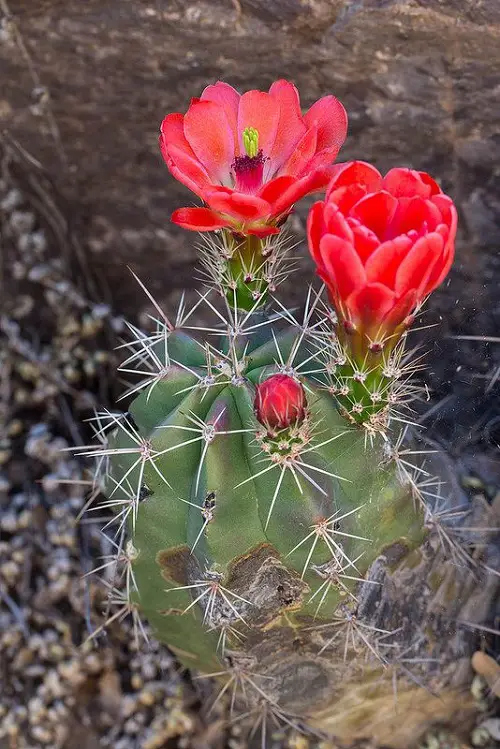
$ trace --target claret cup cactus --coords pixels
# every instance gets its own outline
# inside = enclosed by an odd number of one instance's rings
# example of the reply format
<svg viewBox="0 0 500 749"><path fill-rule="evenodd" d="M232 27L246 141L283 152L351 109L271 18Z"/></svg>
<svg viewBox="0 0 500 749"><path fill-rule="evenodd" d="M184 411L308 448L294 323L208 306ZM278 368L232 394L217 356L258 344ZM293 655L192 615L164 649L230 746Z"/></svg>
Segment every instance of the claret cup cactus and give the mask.
<svg viewBox="0 0 500 749"><path fill-rule="evenodd" d="M157 637L170 647L183 665L220 682L219 707L228 701L231 718L252 715L266 746L266 723L340 741L373 736L391 746L411 746L430 722L453 714L446 695L439 699L405 663L413 657L407 639L413 623L401 617L390 583L422 562L421 545L436 514L438 490L405 445L405 412L418 389L410 379L419 362L405 353L406 334L423 299L445 278L453 259L456 213L453 203L426 173L394 168L384 177L365 162L332 165L346 133L345 109L332 95L319 100L303 116L294 85L280 80L267 92L249 91L241 96L224 82L209 86L184 114L168 114L161 127L161 149L171 173L203 199L205 206L175 210L173 220L183 227L203 232L202 264L208 284L195 308L207 324L196 326L182 303L174 323L157 307L156 331L146 334L134 328L122 371L140 376L127 393L131 398L127 414L100 413L96 430L101 444L90 452L98 458L100 485L115 516L120 557L126 577L126 609L148 621ZM283 228L294 203L306 193L327 189L326 197L311 208L308 225L309 248L326 289L307 287L302 276L287 267L290 243ZM304 286L304 310L288 310L280 303L278 285L287 273ZM403 723L394 707L396 682Z"/></svg>

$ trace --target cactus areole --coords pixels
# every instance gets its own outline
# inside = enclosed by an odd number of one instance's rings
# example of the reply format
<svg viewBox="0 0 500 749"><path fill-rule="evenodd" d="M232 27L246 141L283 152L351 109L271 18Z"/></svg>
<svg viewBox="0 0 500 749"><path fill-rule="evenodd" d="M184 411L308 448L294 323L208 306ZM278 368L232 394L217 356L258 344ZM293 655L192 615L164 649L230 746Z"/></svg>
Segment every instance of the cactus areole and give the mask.
<svg viewBox="0 0 500 749"><path fill-rule="evenodd" d="M334 97L324 97L302 117L295 86L280 80L266 93L251 91L241 96L225 83L209 86L184 115L169 114L162 125L161 148L171 172L205 201L205 207L178 210L173 219L182 226L206 232L202 263L210 286L195 309L208 322L196 326L182 303L175 323L162 315L154 333L135 332L122 370L140 374L126 415L101 414L99 457L108 504L116 514L127 559L127 593L131 612L144 618L187 668L216 676L236 711L270 711L281 725L324 730L345 740L376 733L369 715L357 716L354 695L357 688L365 707L392 701L390 662L398 634L373 626L363 612L380 585L373 573L382 558L389 572L416 553L424 536L424 501L418 489L418 470L401 458L401 413L413 393L404 358L405 332L419 302L443 279L452 260L456 215L453 205L428 175L396 169L383 179L373 167L360 163L334 170L326 201L314 205L309 221L309 244L333 308L319 290L304 289L305 309L297 313L284 309L274 291L289 270L283 224L295 200L311 190L325 188L329 168L345 135L344 109ZM414 683L407 694L422 694Z"/></svg>

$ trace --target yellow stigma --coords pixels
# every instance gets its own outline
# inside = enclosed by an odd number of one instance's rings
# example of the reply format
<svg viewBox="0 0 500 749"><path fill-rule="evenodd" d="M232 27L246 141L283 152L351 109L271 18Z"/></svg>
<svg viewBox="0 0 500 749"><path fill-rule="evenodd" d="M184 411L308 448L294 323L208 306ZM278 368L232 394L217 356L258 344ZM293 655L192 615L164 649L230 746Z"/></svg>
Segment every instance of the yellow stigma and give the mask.
<svg viewBox="0 0 500 749"><path fill-rule="evenodd" d="M243 132L243 144L246 152L248 156L252 158L257 156L258 152L259 134L255 128L251 127L247 127Z"/></svg>

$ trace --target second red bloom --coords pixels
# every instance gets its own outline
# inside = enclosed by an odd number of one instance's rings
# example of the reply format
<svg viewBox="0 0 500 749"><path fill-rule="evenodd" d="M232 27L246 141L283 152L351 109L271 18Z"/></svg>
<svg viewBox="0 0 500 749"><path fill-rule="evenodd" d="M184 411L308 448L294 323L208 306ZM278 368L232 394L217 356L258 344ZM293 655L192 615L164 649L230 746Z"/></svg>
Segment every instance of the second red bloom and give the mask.
<svg viewBox="0 0 500 749"><path fill-rule="evenodd" d="M401 168L391 169L384 178L373 166L363 162L351 162L338 172L329 187L325 201L316 203L310 213L308 223L309 246L319 274L326 284L333 304L342 323L366 335L373 342L382 342L386 336L391 336L427 295L444 280L452 264L458 215L452 201L428 174Z"/></svg>

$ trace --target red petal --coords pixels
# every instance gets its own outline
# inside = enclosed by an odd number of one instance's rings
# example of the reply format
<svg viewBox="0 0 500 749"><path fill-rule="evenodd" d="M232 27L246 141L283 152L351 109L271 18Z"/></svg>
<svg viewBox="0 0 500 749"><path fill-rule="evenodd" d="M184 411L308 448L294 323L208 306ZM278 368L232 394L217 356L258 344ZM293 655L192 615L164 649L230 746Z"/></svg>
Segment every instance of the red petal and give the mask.
<svg viewBox="0 0 500 749"><path fill-rule="evenodd" d="M204 198L211 208L219 212L241 220L243 222L258 218L267 218L270 214L270 206L268 202L256 196L232 191L228 188L223 188L205 194Z"/></svg>
<svg viewBox="0 0 500 749"><path fill-rule="evenodd" d="M251 90L242 95L240 101L238 115L238 126L239 144L241 153L245 153L243 146L242 135L244 130L248 127L253 127L258 131L259 135L258 147L263 150L263 155L268 157L272 151L277 133L280 111L279 105L276 99L267 93L255 90Z"/></svg>
<svg viewBox="0 0 500 749"><path fill-rule="evenodd" d="M332 235L326 234L321 240L319 245L323 268L329 279L329 284L336 289L340 299L346 299L353 291L366 284L366 275L362 264L353 246L346 241Z"/></svg>
<svg viewBox="0 0 500 749"><path fill-rule="evenodd" d="M429 200L418 197L412 198L400 198L398 201L398 208L390 225L387 232L389 236L394 236L407 233L413 230L421 232L425 224L425 231L434 231L438 225L442 222L442 217L438 208Z"/></svg>
<svg viewBox="0 0 500 749"><path fill-rule="evenodd" d="M418 173L421 180L430 187L432 196L443 193L439 185L430 175L423 171L419 171Z"/></svg>
<svg viewBox="0 0 500 749"><path fill-rule="evenodd" d="M198 159L204 165L213 182L225 183L229 181L231 165L234 159L234 140L231 128L226 117L223 107L211 101L199 101L191 105L184 118L184 131L187 139Z"/></svg>
<svg viewBox="0 0 500 749"><path fill-rule="evenodd" d="M437 233L431 233L417 240L401 264L396 275L395 289L399 297L411 289L416 289L418 302L426 295L427 282L437 263L440 271L443 254L443 237Z"/></svg>
<svg viewBox="0 0 500 749"><path fill-rule="evenodd" d="M374 232L380 239L384 238L387 228L391 221L397 208L397 200L386 192L377 192L379 193L370 194L360 200L351 210L350 215L358 220Z"/></svg>
<svg viewBox="0 0 500 749"><path fill-rule="evenodd" d="M278 100L279 103L282 110L286 110L290 117L295 120L299 119L302 120L302 116L300 104L300 98L299 93L295 85L291 82L284 79L280 79L272 83L268 93Z"/></svg>
<svg viewBox="0 0 500 749"><path fill-rule="evenodd" d="M276 227L272 226L268 226L261 228L249 228L245 230L245 234L252 235L256 236L260 238L264 238L268 236L275 235L280 233L280 229Z"/></svg>
<svg viewBox="0 0 500 749"><path fill-rule="evenodd" d="M406 236L400 236L392 240L387 241L380 245L371 255L366 262L365 267L367 278L370 282L380 282L390 289L394 289L396 279L396 275L400 266L413 244L410 238Z"/></svg>
<svg viewBox="0 0 500 749"><path fill-rule="evenodd" d="M321 169L308 174L300 179L295 179L290 185L276 200L272 206L274 214L278 215L292 207L295 202L310 193L325 189L329 181L331 174L328 169Z"/></svg>
<svg viewBox="0 0 500 749"><path fill-rule="evenodd" d="M406 168L392 168L386 175L383 181L383 189L390 193L395 197L399 198L404 197L414 197L418 196L424 198L430 197L431 193L431 186L422 180L419 172Z"/></svg>
<svg viewBox="0 0 500 749"><path fill-rule="evenodd" d="M281 168L281 173L290 175L299 176L306 170L308 165L311 161L316 151L317 141L317 127L315 126L306 131L300 140L296 145L294 150L287 162Z"/></svg>
<svg viewBox="0 0 500 749"><path fill-rule="evenodd" d="M366 189L362 186L357 184L353 184L348 186L342 186L334 190L330 187L327 191L327 202L332 202L336 204L343 214L347 216L353 207L357 203L366 195Z"/></svg>
<svg viewBox="0 0 500 749"><path fill-rule="evenodd" d="M191 157L183 150L171 144L165 151L164 156L168 167L173 176L202 198L206 189L212 186L211 181L205 169L194 156Z"/></svg>
<svg viewBox="0 0 500 749"><path fill-rule="evenodd" d="M382 177L376 168L368 163L360 161L352 161L341 165L334 177L327 193L327 199L328 201L330 192L336 191L340 187L356 185L363 189L363 193L375 192L381 189L382 181Z"/></svg>
<svg viewBox="0 0 500 749"><path fill-rule="evenodd" d="M441 263L436 263L428 278L423 291L424 295L429 294L441 284L448 274L452 265L454 258L454 248L453 244L447 244L444 249Z"/></svg>
<svg viewBox="0 0 500 749"><path fill-rule="evenodd" d="M413 312L418 302L416 291L413 289L410 290L396 302L383 321L383 326L385 330L391 331L401 324L405 318Z"/></svg>
<svg viewBox="0 0 500 749"><path fill-rule="evenodd" d="M185 153L195 159L194 153L185 136L184 131L184 115L180 113L173 113L166 116L162 122L161 127L160 146L165 159L164 149L168 150L171 145L173 145L185 151Z"/></svg>
<svg viewBox="0 0 500 749"><path fill-rule="evenodd" d="M172 222L186 229L197 231L209 231L219 229L230 225L229 223L208 208L202 207L196 207L194 208L181 208L174 211L171 217Z"/></svg>
<svg viewBox="0 0 500 749"><path fill-rule="evenodd" d="M282 194L297 182L296 178L290 175L283 175L272 180L263 185L257 196L271 203L274 203Z"/></svg>
<svg viewBox="0 0 500 749"><path fill-rule="evenodd" d="M216 84L207 86L202 93L200 99L214 102L222 107L225 113L229 125L233 133L234 142L236 149L238 144L237 125L238 110L240 98L240 94L231 86L224 82L218 81ZM239 150L235 150L237 155Z"/></svg>
<svg viewBox="0 0 500 749"><path fill-rule="evenodd" d="M326 225L324 219L324 211L325 203L321 201L314 203L308 214L307 223L307 233L309 250L315 263L322 269L323 263L320 252L320 240L326 232Z"/></svg>
<svg viewBox="0 0 500 749"><path fill-rule="evenodd" d="M304 116L304 122L308 128L316 124L318 128L318 133L317 150L320 151L334 147L339 150L345 140L347 132L347 114L345 109L341 103L336 97L330 95L322 98L315 102Z"/></svg>
<svg viewBox="0 0 500 749"><path fill-rule="evenodd" d="M427 294L440 285L448 273L453 262L455 250L455 240L458 218L456 209L451 199L443 195L439 195L432 198L433 203L438 206L444 219L449 227L449 232L447 236L442 233L445 244L443 255L442 263L434 267L427 281L425 289L425 294Z"/></svg>
<svg viewBox="0 0 500 749"><path fill-rule="evenodd" d="M378 247L380 246L380 241L376 235L369 229L365 226L361 224L354 219L348 218L347 221L353 233L353 242L357 253L364 265L374 251Z"/></svg>
<svg viewBox="0 0 500 749"><path fill-rule="evenodd" d="M266 173L272 175L283 166L294 150L306 131L306 127L302 119L299 94L296 88L292 83L285 80L278 80L272 84L269 90L269 95L278 102L280 114L276 136L273 146L268 155L270 159Z"/></svg>
<svg viewBox="0 0 500 749"><path fill-rule="evenodd" d="M380 283L370 283L351 294L347 301L345 306L350 312L354 322L359 322L365 327L377 330L381 324L384 318L394 306L395 298L395 293Z"/></svg>
<svg viewBox="0 0 500 749"><path fill-rule="evenodd" d="M442 216L443 223L447 224L450 228L450 237L454 242L456 234L458 219L457 212L452 199L442 193L441 195L432 196L431 201L439 210Z"/></svg>
<svg viewBox="0 0 500 749"><path fill-rule="evenodd" d="M445 247L448 242L450 233L450 229L449 228L446 224L442 223L436 227L435 231L440 234L443 238L443 240L445 245Z"/></svg>
<svg viewBox="0 0 500 749"><path fill-rule="evenodd" d="M324 214L324 218L327 228L327 233L336 235L354 245L354 236L352 230L341 211L339 209L336 204L331 202L325 204Z"/></svg>
<svg viewBox="0 0 500 749"><path fill-rule="evenodd" d="M315 154L307 168L310 169L316 169L327 166L333 163L338 155L339 149L338 147L332 147L328 149L325 149Z"/></svg>

